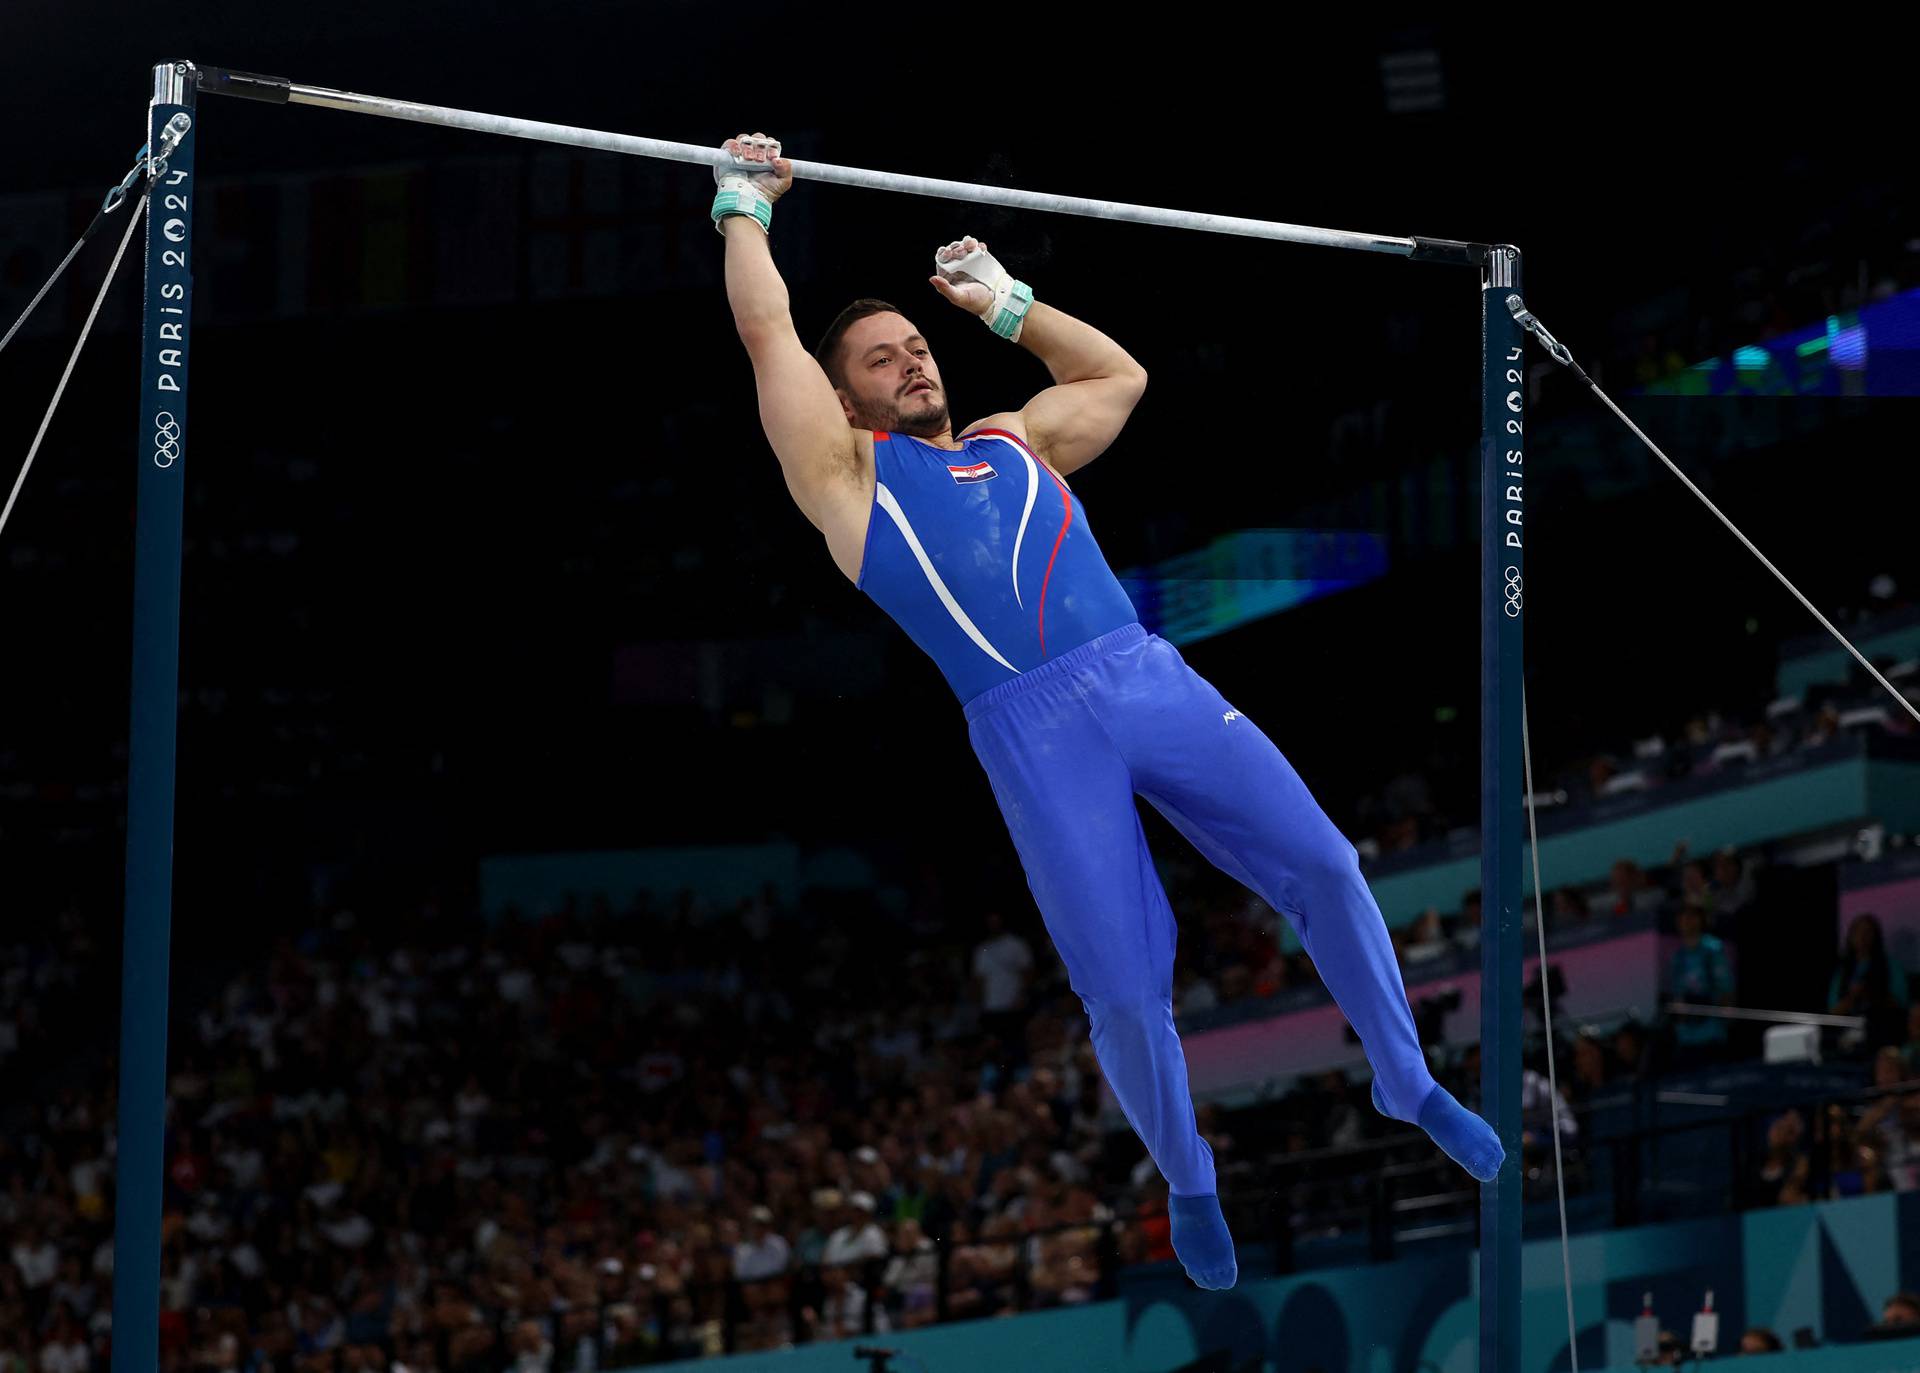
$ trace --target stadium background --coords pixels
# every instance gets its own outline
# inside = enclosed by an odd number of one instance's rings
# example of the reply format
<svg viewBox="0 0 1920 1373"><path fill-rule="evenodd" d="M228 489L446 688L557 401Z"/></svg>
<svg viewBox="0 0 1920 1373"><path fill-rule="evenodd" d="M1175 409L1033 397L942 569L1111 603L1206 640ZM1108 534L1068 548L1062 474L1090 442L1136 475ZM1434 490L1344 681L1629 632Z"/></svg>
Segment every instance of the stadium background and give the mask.
<svg viewBox="0 0 1920 1373"><path fill-rule="evenodd" d="M204 119L182 699L167 1353L173 1368L597 1367L1027 1307L1078 1307L1138 1369L1294 1348L1255 1279L1322 1267L1364 1294L1423 1244L1462 1283L1473 1208L1454 1179L1366 1115L1350 1049L1279 1072L1275 1048L1319 1012L1317 986L1271 921L1149 819L1183 926L1181 1009L1189 1037L1237 1033L1208 1116L1236 1159L1247 1317L1169 1291L1138 1145L1080 1093L1082 1028L938 674L830 569L764 452L697 173L318 113L219 106ZM392 95L700 142L765 125L799 157L1349 227L1518 242L1541 316L1630 410L1822 603L1902 661L1915 658L1909 477L1920 219L1886 131L1895 61L1844 42L1670 21L1661 38L1348 23L1316 30L1234 15L1154 32L1022 14L1018 95L1005 91L989 31L1015 21L610 4L274 13L228 5L101 15L28 2L6 21L35 57L0 100L16 138L0 207L0 315L17 312L127 160L148 63L177 54ZM1601 1056L1570 1181L1583 1226L1650 1224L1805 1199L1819 1236L1914 1232L1866 1193L1912 1186L1894 1095L1854 1099L1913 1034L1896 1012L1785 1084L1758 1066L1758 1029L1687 1044L1665 1014L1680 910L1705 905L1745 1006L1828 1010L1846 892L1899 889L1914 814L1913 742L1847 674L1795 673L1810 624L1644 453L1546 365L1537 369L1528 642L1535 753L1568 835L1619 851L1556 874L1568 993ZM1401 264L801 185L780 207L775 246L805 339L854 294L895 298L932 338L962 421L1028 396L1045 375L925 296L930 246L974 231L1047 298L1114 334L1155 378L1123 441L1077 482L1111 560L1189 596L1197 551L1252 539L1326 594L1189 640L1186 656L1277 739L1385 883L1459 863L1477 807L1473 296L1457 275ZM134 289L120 283L0 551L13 670L0 676L0 849L5 901L2 1349L44 1373L102 1369L126 682ZM1813 1293L1734 1309L1830 1343L1862 1334L1920 1271L1893 1242L1818 1240ZM22 452L105 257L99 247L5 356L3 440ZM1471 967L1470 879L1394 910L1414 976ZM1645 1266L1627 1250L1591 1255L1582 1365L1618 1357ZM932 1264L819 1265L869 1194L893 1252L906 1211L941 1218ZM535 854L635 852L656 883L638 910L630 881L596 904L590 864L545 871L510 912L487 895ZM775 1173L794 1175L776 1216L793 1266L749 1298L728 1248ZM1035 956L1020 1015L983 1008L969 965L994 910ZM1436 1053L1467 1083L1470 1048L1436 983ZM1192 1311L1190 1350L1127 1339L1159 1309ZM1916 969L1910 908L1853 904L1887 919L1894 960ZM1705 1121L1691 1148L1588 1140ZM1534 1303L1541 1369L1563 1354L1553 1303ZM1662 1322L1683 1330L1704 1279L1663 1291ZM1809 782L1808 758L1860 773L1838 799ZM1359 539L1363 572L1314 550L1329 529ZM619 1188L580 1167L620 1139ZM902 1151L881 1186L859 1147ZM1461 1356L1422 1326L1423 1358Z"/></svg>

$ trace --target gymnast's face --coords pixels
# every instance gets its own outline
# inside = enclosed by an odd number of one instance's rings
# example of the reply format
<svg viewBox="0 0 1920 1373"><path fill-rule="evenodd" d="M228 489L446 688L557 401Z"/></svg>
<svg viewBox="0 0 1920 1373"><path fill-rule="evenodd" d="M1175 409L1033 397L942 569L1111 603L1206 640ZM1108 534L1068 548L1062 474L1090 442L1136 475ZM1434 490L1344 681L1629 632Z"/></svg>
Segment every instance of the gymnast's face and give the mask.
<svg viewBox="0 0 1920 1373"><path fill-rule="evenodd" d="M947 397L928 345L908 320L896 313L880 313L861 318L848 329L842 340L844 385L839 392L850 423L858 427L928 438L947 434L951 428Z"/></svg>

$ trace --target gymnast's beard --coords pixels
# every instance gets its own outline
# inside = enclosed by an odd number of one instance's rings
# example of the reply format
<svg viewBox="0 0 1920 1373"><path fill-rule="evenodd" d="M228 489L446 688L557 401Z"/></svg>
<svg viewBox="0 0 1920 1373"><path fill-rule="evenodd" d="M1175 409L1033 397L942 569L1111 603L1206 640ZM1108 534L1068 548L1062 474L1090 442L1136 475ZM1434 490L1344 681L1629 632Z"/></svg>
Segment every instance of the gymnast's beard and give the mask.
<svg viewBox="0 0 1920 1373"><path fill-rule="evenodd" d="M917 438L934 438L946 433L950 425L950 416L944 393L937 390L922 396L904 397L893 406L891 424L883 426L887 430L904 433Z"/></svg>

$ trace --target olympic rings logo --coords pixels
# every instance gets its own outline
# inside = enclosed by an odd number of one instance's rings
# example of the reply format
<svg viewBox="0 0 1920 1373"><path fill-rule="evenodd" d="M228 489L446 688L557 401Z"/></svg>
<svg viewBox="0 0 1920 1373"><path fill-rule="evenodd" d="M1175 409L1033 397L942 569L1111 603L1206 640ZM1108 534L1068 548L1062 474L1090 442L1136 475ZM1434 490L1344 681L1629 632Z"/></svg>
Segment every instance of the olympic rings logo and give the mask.
<svg viewBox="0 0 1920 1373"><path fill-rule="evenodd" d="M1522 580L1520 572L1516 567L1509 565L1504 571L1505 587L1505 612L1508 617L1519 617L1522 606Z"/></svg>
<svg viewBox="0 0 1920 1373"><path fill-rule="evenodd" d="M154 463L161 468L169 468L180 458L181 425L170 412L162 411L156 415L156 430L154 436Z"/></svg>

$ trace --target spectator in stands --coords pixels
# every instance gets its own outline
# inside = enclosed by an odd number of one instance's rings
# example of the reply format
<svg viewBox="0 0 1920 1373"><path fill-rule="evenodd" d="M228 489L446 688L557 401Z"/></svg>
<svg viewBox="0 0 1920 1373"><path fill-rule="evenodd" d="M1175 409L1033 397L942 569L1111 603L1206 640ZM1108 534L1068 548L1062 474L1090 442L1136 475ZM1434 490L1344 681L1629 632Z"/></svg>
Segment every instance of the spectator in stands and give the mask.
<svg viewBox="0 0 1920 1373"><path fill-rule="evenodd" d="M1235 1148L1234 1137L1223 1128L1220 1107L1217 1102L1207 1102L1196 1108L1196 1132L1207 1142L1215 1158L1229 1169L1232 1165Z"/></svg>
<svg viewBox="0 0 1920 1373"><path fill-rule="evenodd" d="M1000 1215L985 1219L977 1234L963 1223L956 1223L949 1269L948 1298L949 1315L991 1315L1010 1305L1010 1282L1018 1256L1018 1246L1014 1241L1019 1226L1010 1216Z"/></svg>
<svg viewBox="0 0 1920 1373"><path fill-rule="evenodd" d="M1847 1108L1837 1103L1830 1103L1826 1109L1826 1128L1829 1151L1828 1175L1828 1196L1847 1197L1891 1190L1876 1138L1864 1137Z"/></svg>
<svg viewBox="0 0 1920 1373"><path fill-rule="evenodd" d="M796 1239L793 1248L793 1261L800 1266L813 1267L821 1263L828 1238L838 1224L844 1201L844 1194L836 1187L818 1187L810 1195L811 1209L807 1222Z"/></svg>
<svg viewBox="0 0 1920 1373"><path fill-rule="evenodd" d="M897 1224L892 1257L888 1260L882 1280L896 1328L913 1328L931 1323L936 1317L936 1293L938 1277L938 1257L932 1240L926 1237L917 1221L906 1218Z"/></svg>
<svg viewBox="0 0 1920 1373"><path fill-rule="evenodd" d="M1657 912L1664 900L1661 891L1650 884L1643 869L1631 859L1623 858L1615 861L1610 870L1608 885L1596 902L1597 914L1620 918Z"/></svg>
<svg viewBox="0 0 1920 1373"><path fill-rule="evenodd" d="M1365 1131L1365 1120L1355 1103L1353 1089L1344 1070L1335 1068L1327 1071L1314 1079L1311 1090L1312 1114L1324 1129L1323 1147L1339 1148L1359 1143ZM1472 1071L1472 1077L1477 1085L1478 1069L1477 1062ZM1470 1052L1477 1051L1477 1044Z"/></svg>
<svg viewBox="0 0 1920 1373"><path fill-rule="evenodd" d="M1916 1090L1901 1092L1885 1091L1913 1081L1902 1052L1894 1046L1884 1046L1874 1058L1874 1086L1887 1092L1864 1105L1856 1123L1856 1136L1863 1147L1873 1150L1876 1162L1884 1169L1891 1190L1914 1190L1920 1171L1920 1083L1915 1083Z"/></svg>
<svg viewBox="0 0 1920 1373"><path fill-rule="evenodd" d="M1751 905L1755 897L1756 883L1752 861L1744 860L1732 847L1725 847L1714 854L1712 874L1716 915L1723 919L1734 916Z"/></svg>
<svg viewBox="0 0 1920 1373"><path fill-rule="evenodd" d="M1443 928L1440 915L1436 909L1427 908L1416 920L1407 935L1402 950L1404 963L1409 969L1444 957L1452 951Z"/></svg>
<svg viewBox="0 0 1920 1373"><path fill-rule="evenodd" d="M1584 925L1591 917L1592 913L1586 899L1576 887L1561 887L1553 892L1549 901L1548 914L1548 933L1560 933Z"/></svg>
<svg viewBox="0 0 1920 1373"><path fill-rule="evenodd" d="M878 1333L890 1329L885 1308L872 1305L860 1273L854 1269L833 1268L825 1276L825 1297L817 1313L809 1306L802 1315L812 1329L812 1338L816 1340L837 1340L871 1332ZM872 1325L867 1325L871 1313Z"/></svg>
<svg viewBox="0 0 1920 1373"><path fill-rule="evenodd" d="M876 1204L872 1195L860 1190L847 1196L839 1225L828 1238L820 1262L827 1267L859 1265L885 1256L889 1250L884 1232L874 1219Z"/></svg>
<svg viewBox="0 0 1920 1373"><path fill-rule="evenodd" d="M12 1262L19 1272L22 1285L30 1292L48 1286L54 1281L59 1269L59 1255L56 1246L33 1225L22 1226L11 1249Z"/></svg>
<svg viewBox="0 0 1920 1373"><path fill-rule="evenodd" d="M1829 1014L1863 1017L1866 1022L1865 1046L1870 1052L1884 1044L1899 1044L1908 1019L1908 989L1905 971L1889 957L1881 924L1875 915L1863 913L1852 920L1838 954L1829 996Z"/></svg>
<svg viewBox="0 0 1920 1373"><path fill-rule="evenodd" d="M1463 895L1461 913L1453 934L1454 941L1462 951L1471 953L1478 950L1481 941L1483 925L1482 893L1476 888Z"/></svg>
<svg viewBox="0 0 1920 1373"><path fill-rule="evenodd" d="M1862 1338L1868 1340L1909 1339L1920 1335L1920 1296L1903 1292L1894 1294L1884 1303L1879 1321L1863 1332Z"/></svg>
<svg viewBox="0 0 1920 1373"><path fill-rule="evenodd" d="M767 1206L757 1205L750 1209L748 1235L733 1248L732 1273L739 1284L748 1315L747 1329L741 1342L748 1348L773 1347L784 1340L785 1310L788 1285L784 1280L791 1258L788 1241L773 1228L773 1214Z"/></svg>
<svg viewBox="0 0 1920 1373"><path fill-rule="evenodd" d="M1123 1257L1131 1263L1152 1263L1172 1260L1175 1256L1171 1246L1166 1184L1155 1176L1146 1187L1136 1205L1136 1225L1129 1227L1124 1240ZM1303 1138L1289 1145L1289 1152L1296 1152L1308 1146Z"/></svg>
<svg viewBox="0 0 1920 1373"><path fill-rule="evenodd" d="M1611 1074L1614 1078L1638 1081L1645 1073L1647 1054L1647 1037L1645 1031L1636 1021L1628 1020L1619 1026L1613 1037Z"/></svg>
<svg viewBox="0 0 1920 1373"><path fill-rule="evenodd" d="M1686 905L1680 910L1677 921L1680 944L1674 955L1670 971L1668 993L1674 1000L1704 1005L1731 1006L1735 986L1730 962L1721 939L1705 933L1706 912L1698 905ZM1715 1062L1724 1056L1728 1040L1726 1021L1714 1017L1682 1014L1673 1017L1674 1067L1683 1071Z"/></svg>
<svg viewBox="0 0 1920 1373"><path fill-rule="evenodd" d="M1578 1124L1563 1090L1556 1098L1547 1075L1532 1066L1523 1069L1520 1099L1522 1122L1522 1150L1528 1168L1543 1166L1551 1161L1553 1137L1556 1127L1563 1145L1571 1145L1578 1133ZM1544 1066L1544 1053L1539 1059Z"/></svg>
<svg viewBox="0 0 1920 1373"><path fill-rule="evenodd" d="M1609 1067L1607 1051L1598 1036L1591 1029L1583 1029L1575 1039L1571 1059L1571 1070L1567 1088L1570 1099L1578 1105L1586 1105L1603 1092L1609 1084Z"/></svg>
<svg viewBox="0 0 1920 1373"><path fill-rule="evenodd" d="M1920 999L1908 1006L1905 1054L1909 1074L1914 1077L1920 1077Z"/></svg>
<svg viewBox="0 0 1920 1373"><path fill-rule="evenodd" d="M512 1368L515 1373L551 1373L553 1346L546 1336L539 1322L532 1320L522 1320L515 1328L512 1346L514 1357Z"/></svg>
<svg viewBox="0 0 1920 1373"><path fill-rule="evenodd" d="M1091 1299L1098 1276L1095 1252L1096 1228L1071 1223L1081 1217L1070 1214L1065 1205L1055 1205L1042 1195L1033 1197L1026 1221L1028 1233L1025 1246L1029 1282L1037 1307L1084 1303Z"/></svg>
<svg viewBox="0 0 1920 1373"><path fill-rule="evenodd" d="M1874 1056L1872 1086L1883 1090L1899 1087L1908 1082L1910 1077L1904 1054L1897 1046L1888 1045L1881 1048ZM1877 1097L1863 1108L1859 1122L1861 1129L1882 1132L1883 1125L1896 1121L1901 1097L1895 1093Z"/></svg>
<svg viewBox="0 0 1920 1373"><path fill-rule="evenodd" d="M621 1302L610 1307L608 1313L608 1330L603 1357L608 1368L625 1368L655 1361L659 1347L658 1337L646 1328L638 1311L632 1303ZM422 1341L421 1354L430 1359L432 1345ZM410 1360L406 1366L410 1373L416 1373L416 1365Z"/></svg>
<svg viewBox="0 0 1920 1373"><path fill-rule="evenodd" d="M1738 1353L1742 1355L1783 1352L1784 1344L1775 1333L1764 1327L1752 1327L1743 1333L1738 1345Z"/></svg>
<svg viewBox="0 0 1920 1373"><path fill-rule="evenodd" d="M1777 1204L1783 1206L1807 1204L1813 1200L1811 1177L1811 1156L1802 1152L1794 1162L1792 1170L1780 1187L1777 1197Z"/></svg>
<svg viewBox="0 0 1920 1373"><path fill-rule="evenodd" d="M57 1315L39 1353L38 1373L87 1373L90 1365L91 1354L82 1329L70 1313L63 1309Z"/></svg>
<svg viewBox="0 0 1920 1373"><path fill-rule="evenodd" d="M1213 983L1196 971L1190 965L1181 969L1178 977L1175 1003L1177 1013L1183 1016L1195 1014L1214 1009L1219 1005L1219 997Z"/></svg>
<svg viewBox="0 0 1920 1373"><path fill-rule="evenodd" d="M1803 735L1799 747L1804 750L1814 749L1826 744L1839 735L1841 730L1839 709L1831 700L1821 705Z"/></svg>
<svg viewBox="0 0 1920 1373"><path fill-rule="evenodd" d="M1798 1110L1789 1110L1774 1119L1768 1127L1766 1153L1755 1173L1755 1201L1761 1205L1784 1204L1789 1199L1782 1193L1797 1177L1803 1186L1809 1165L1804 1148L1805 1120Z"/></svg>
<svg viewBox="0 0 1920 1373"><path fill-rule="evenodd" d="M1035 963L1030 947L1022 937L1006 928L1001 912L990 909L985 916L987 935L972 951L971 972L978 985L982 1028L997 1038L1009 1062L1024 1062L1025 1040L1024 1032L1029 980Z"/></svg>
<svg viewBox="0 0 1920 1373"><path fill-rule="evenodd" d="M1710 711L1707 715L1691 715L1684 726L1680 738L1675 742L1673 753L1678 775L1703 766L1712 755L1721 726L1718 714Z"/></svg>
<svg viewBox="0 0 1920 1373"><path fill-rule="evenodd" d="M1251 972L1253 996L1264 998L1276 995L1292 983L1293 975L1289 961L1281 954L1272 928L1248 925L1247 930L1247 942L1246 962Z"/></svg>
<svg viewBox="0 0 1920 1373"><path fill-rule="evenodd" d="M1679 906L1696 908L1710 916L1716 908L1716 894L1712 887L1704 864L1696 859L1682 862L1678 869L1678 886L1675 896Z"/></svg>

